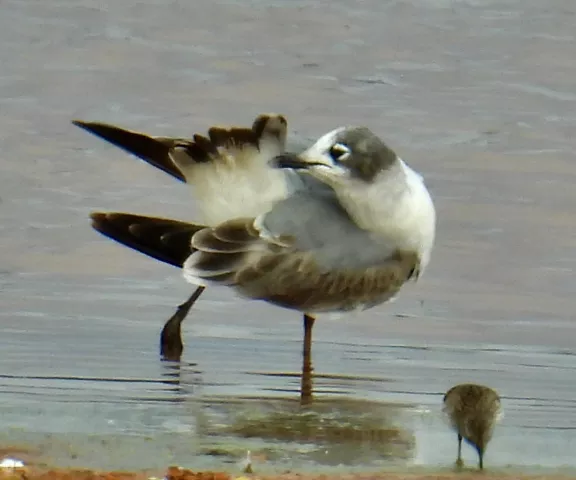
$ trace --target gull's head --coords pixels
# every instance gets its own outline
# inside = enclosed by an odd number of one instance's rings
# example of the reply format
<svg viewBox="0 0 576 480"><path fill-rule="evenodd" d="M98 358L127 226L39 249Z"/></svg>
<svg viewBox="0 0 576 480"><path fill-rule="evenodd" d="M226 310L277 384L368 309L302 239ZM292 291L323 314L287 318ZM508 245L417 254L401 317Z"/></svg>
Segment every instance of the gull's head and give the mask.
<svg viewBox="0 0 576 480"><path fill-rule="evenodd" d="M368 183L372 183L378 175L391 169L400 163L394 151L366 127L341 127L330 132L319 138L312 146L302 153L298 154L285 153L273 159L273 165L279 168L304 169L320 180L333 185L352 180Z"/></svg>

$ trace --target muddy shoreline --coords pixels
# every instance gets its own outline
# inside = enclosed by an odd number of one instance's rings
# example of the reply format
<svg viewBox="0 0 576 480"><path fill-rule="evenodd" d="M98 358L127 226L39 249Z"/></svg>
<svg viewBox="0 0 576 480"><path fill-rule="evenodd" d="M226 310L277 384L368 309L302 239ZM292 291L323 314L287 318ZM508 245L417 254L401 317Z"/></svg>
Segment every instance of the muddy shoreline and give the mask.
<svg viewBox="0 0 576 480"><path fill-rule="evenodd" d="M342 475L330 474L287 473L276 475L259 475L255 474L247 475L233 475L226 472L216 472L210 471L200 472L175 466L167 468L165 472L137 471L113 471L109 472L83 469L73 469L28 467L0 472L0 478L15 480L150 480L154 479L173 480L326 480L330 479L339 480L446 480L464 477L471 480L479 479L496 480L566 480L576 478L575 475L552 473L529 474L521 473L467 470L463 472L436 471L424 472L397 472L359 473Z"/></svg>
<svg viewBox="0 0 576 480"><path fill-rule="evenodd" d="M372 480L446 480L464 477L471 480L479 479L496 480L501 479L512 480L516 479L529 480L561 480L576 479L576 474L566 470L556 469L526 470L521 467L495 468L487 467L483 472L470 465L459 469L448 465L442 468L416 467L402 467L377 471L361 471L342 473L316 471L312 472L306 470L296 471L291 470L279 473L270 473L270 469L261 463L256 462L250 466L251 472L247 473L246 467L224 468L220 470L202 471L174 465L161 469L105 470L85 468L74 468L57 466L42 456L42 452L23 446L0 447L0 461L10 459L22 464L16 468L0 467L0 479L21 480L201 480Z"/></svg>

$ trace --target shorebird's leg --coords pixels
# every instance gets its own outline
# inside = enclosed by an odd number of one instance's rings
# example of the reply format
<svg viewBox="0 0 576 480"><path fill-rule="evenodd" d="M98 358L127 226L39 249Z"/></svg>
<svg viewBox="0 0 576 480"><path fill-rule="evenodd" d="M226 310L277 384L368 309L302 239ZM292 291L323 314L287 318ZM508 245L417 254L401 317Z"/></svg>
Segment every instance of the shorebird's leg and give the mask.
<svg viewBox="0 0 576 480"><path fill-rule="evenodd" d="M313 377L312 373L313 371L311 355L312 341L312 332L315 321L315 318L305 313L303 317L304 323L303 359L301 378L301 405L308 405L312 403L313 397Z"/></svg>
<svg viewBox="0 0 576 480"><path fill-rule="evenodd" d="M477 448L478 453L479 457L479 469L482 470L483 470L483 460L484 450L481 448Z"/></svg>
<svg viewBox="0 0 576 480"><path fill-rule="evenodd" d="M463 466L463 462L461 456L462 437L459 433L458 435L458 454L456 464L457 467L461 467Z"/></svg>
<svg viewBox="0 0 576 480"><path fill-rule="evenodd" d="M162 360L173 361L179 361L183 351L183 345L181 333L181 324L188 314L191 308L203 292L205 287L199 286L190 296L187 301L178 306L176 311L170 319L165 324L162 330L160 340L160 352Z"/></svg>

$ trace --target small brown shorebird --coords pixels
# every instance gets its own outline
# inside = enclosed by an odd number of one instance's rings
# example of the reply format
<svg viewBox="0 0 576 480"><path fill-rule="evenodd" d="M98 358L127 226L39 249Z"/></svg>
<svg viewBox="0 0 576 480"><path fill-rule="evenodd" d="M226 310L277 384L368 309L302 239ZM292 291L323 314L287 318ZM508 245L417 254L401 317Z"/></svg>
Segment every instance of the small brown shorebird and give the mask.
<svg viewBox="0 0 576 480"><path fill-rule="evenodd" d="M475 384L459 384L448 390L443 399L444 406L443 410L447 415L452 426L456 430L458 437L458 455L456 465L460 468L463 464L461 453L462 438L464 439L477 450L479 458L479 469L483 469L483 458L488 444L492 437L495 425L503 417L500 398L497 392L489 387Z"/></svg>

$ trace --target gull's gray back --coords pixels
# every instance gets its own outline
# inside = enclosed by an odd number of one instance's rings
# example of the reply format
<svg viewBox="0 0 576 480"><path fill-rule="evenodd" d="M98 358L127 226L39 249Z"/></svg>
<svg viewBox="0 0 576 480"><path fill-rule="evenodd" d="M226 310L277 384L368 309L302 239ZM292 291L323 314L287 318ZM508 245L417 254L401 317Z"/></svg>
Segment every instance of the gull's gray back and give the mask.
<svg viewBox="0 0 576 480"><path fill-rule="evenodd" d="M370 234L356 225L340 204L332 188L308 174L289 171L288 177L293 189L291 196L278 202L264 217L263 226L274 236L287 235L293 237L295 241L294 247L298 250L311 251L321 268L328 270L365 268L385 263L394 252L397 247L391 243L387 244L380 238L377 243Z"/></svg>

